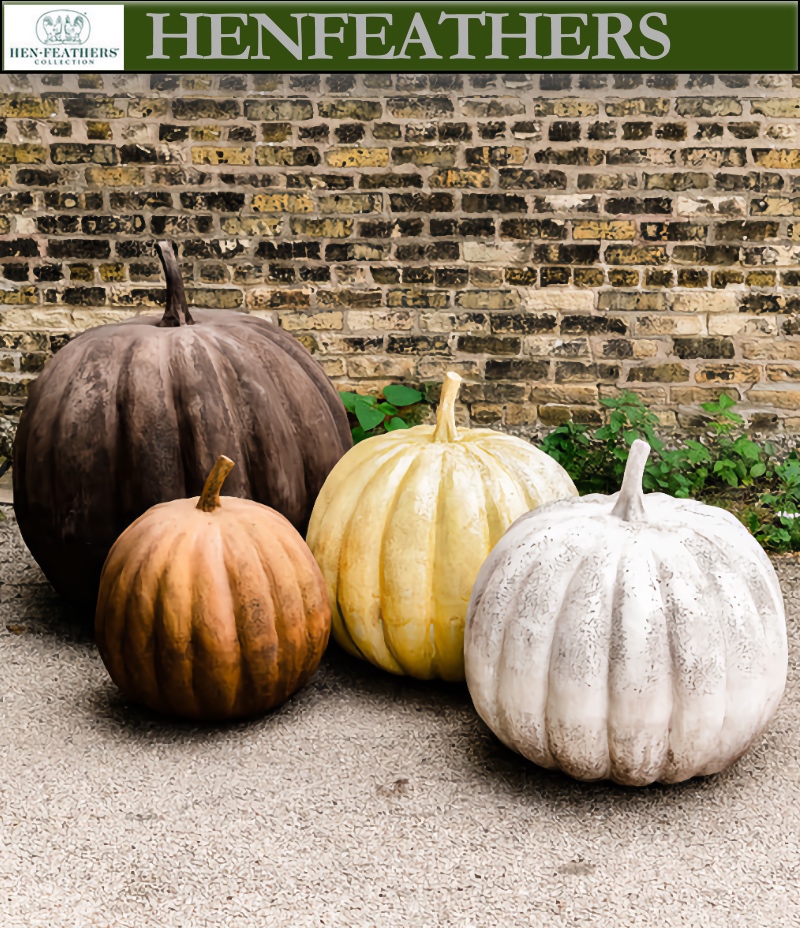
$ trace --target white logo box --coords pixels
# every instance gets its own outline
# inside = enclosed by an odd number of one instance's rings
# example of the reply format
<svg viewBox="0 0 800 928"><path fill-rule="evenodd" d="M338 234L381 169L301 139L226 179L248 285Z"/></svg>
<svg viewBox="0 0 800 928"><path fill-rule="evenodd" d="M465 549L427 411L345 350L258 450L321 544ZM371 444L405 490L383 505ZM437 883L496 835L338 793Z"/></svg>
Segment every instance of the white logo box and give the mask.
<svg viewBox="0 0 800 928"><path fill-rule="evenodd" d="M25 3L3 3L3 69L7 71L89 71L108 72L124 70L124 4L111 4L71 3L67 0L62 3L39 4Z"/></svg>

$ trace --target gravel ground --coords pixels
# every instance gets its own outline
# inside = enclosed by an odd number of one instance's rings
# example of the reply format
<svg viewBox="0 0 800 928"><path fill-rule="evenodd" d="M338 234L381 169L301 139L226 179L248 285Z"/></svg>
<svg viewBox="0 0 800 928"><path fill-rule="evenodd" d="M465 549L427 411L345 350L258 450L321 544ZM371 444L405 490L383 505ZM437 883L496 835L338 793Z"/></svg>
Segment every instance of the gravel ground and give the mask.
<svg viewBox="0 0 800 928"><path fill-rule="evenodd" d="M465 687L396 679L349 658L332 646L312 683L277 713L257 722L205 729L167 722L122 701L93 648L55 598L21 543L7 506L0 528L0 927L14 928L180 928L238 926L421 928L520 928L524 926L772 928L800 924L800 766L798 762L800 566L793 558L776 559L789 612L790 681L782 706L762 744L723 775L670 788L626 789L609 785L586 785L535 768L500 745L474 715Z"/></svg>

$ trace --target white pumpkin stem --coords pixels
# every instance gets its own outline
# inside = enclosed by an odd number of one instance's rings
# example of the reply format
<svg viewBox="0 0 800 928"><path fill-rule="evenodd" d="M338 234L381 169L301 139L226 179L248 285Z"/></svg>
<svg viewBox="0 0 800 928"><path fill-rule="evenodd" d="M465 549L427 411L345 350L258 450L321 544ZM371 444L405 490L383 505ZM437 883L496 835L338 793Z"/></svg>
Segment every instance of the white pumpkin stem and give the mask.
<svg viewBox="0 0 800 928"><path fill-rule="evenodd" d="M437 422L433 437L434 441L459 441L459 435L456 427L455 414L455 404L462 380L461 376L454 372L447 372L444 379L437 415Z"/></svg>
<svg viewBox="0 0 800 928"><path fill-rule="evenodd" d="M643 520L645 516L644 497L642 483L645 466L651 449L648 443L640 439L636 439L631 446L618 499L611 514L627 521Z"/></svg>

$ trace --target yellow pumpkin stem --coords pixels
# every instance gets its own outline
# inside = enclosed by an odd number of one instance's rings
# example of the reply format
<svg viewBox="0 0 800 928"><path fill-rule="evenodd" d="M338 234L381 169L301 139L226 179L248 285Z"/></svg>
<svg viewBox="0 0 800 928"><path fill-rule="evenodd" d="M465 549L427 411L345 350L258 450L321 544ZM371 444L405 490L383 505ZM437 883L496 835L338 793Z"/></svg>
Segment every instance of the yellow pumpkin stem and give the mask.
<svg viewBox="0 0 800 928"><path fill-rule="evenodd" d="M196 508L205 512L212 512L221 506L220 497L220 492L225 479L235 465L233 461L222 454L217 459L205 482L204 487Z"/></svg>
<svg viewBox="0 0 800 928"><path fill-rule="evenodd" d="M638 521L645 518L644 497L642 483L645 466L651 449L648 443L640 439L636 439L631 446L618 499L611 514L628 521Z"/></svg>
<svg viewBox="0 0 800 928"><path fill-rule="evenodd" d="M459 435L456 427L455 414L455 404L462 380L461 376L454 372L446 372L440 398L440 402L437 413L437 422L433 437L433 441L459 441Z"/></svg>

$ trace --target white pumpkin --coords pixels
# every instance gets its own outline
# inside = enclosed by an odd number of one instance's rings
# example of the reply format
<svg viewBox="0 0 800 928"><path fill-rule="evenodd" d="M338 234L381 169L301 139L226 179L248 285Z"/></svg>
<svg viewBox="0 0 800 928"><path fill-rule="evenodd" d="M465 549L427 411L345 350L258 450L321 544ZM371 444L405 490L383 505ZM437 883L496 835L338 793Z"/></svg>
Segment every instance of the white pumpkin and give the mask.
<svg viewBox="0 0 800 928"><path fill-rule="evenodd" d="M563 771L581 780L610 779L623 784L672 783L721 771L740 757L760 736L779 704L786 682L788 658L784 606L776 573L762 548L733 515L719 508L658 493L643 495L641 481L650 445L637 439L632 447L620 493L609 496L597 494L550 503L515 520L481 568L470 600L465 631L465 675L477 712L502 742L540 766Z"/></svg>

